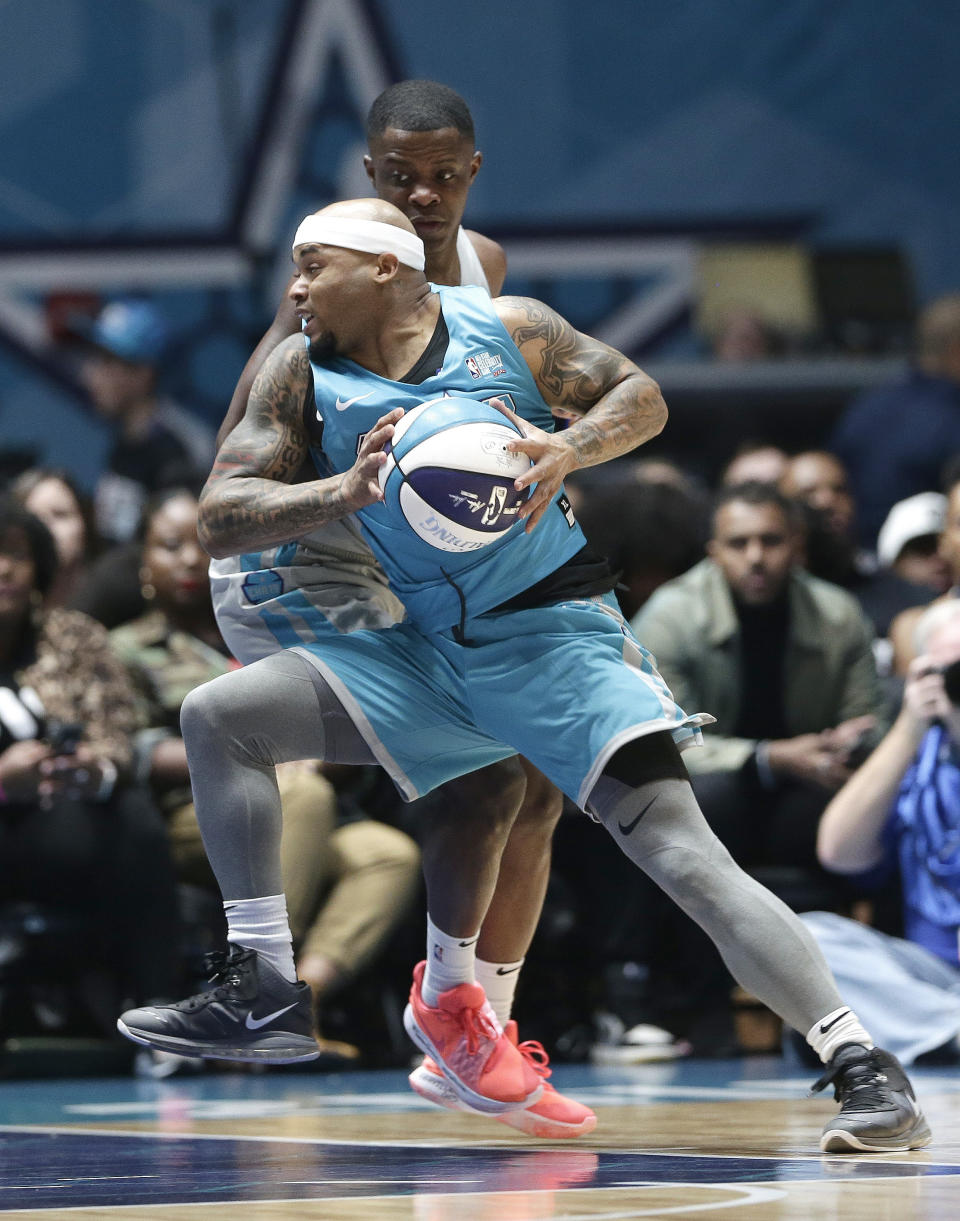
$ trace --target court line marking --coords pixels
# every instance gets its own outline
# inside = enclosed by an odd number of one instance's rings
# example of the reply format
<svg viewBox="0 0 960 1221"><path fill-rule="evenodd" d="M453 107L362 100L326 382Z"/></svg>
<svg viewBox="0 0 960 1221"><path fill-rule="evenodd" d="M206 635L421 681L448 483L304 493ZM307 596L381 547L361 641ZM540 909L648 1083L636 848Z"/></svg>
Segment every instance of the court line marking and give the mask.
<svg viewBox="0 0 960 1221"><path fill-rule="evenodd" d="M545 1146L471 1140L469 1144L459 1141L376 1140L246 1134L182 1132L94 1128L77 1125L0 1125L0 1133L66 1135L88 1135L148 1139L282 1143L324 1146L401 1149L478 1149L511 1153L567 1153L575 1151L570 1144ZM577 1144L576 1151L617 1156L659 1156L731 1160L820 1162L829 1156L817 1151L790 1153L720 1153L655 1148L626 1150L622 1148ZM939 1166L960 1171L960 1163L949 1160L923 1161L923 1156L930 1152L928 1147L913 1154L878 1153L841 1156L844 1164L911 1165ZM841 1155L835 1155L829 1160L836 1160Z"/></svg>
<svg viewBox="0 0 960 1221"><path fill-rule="evenodd" d="M818 1184L824 1179L809 1180L791 1180L786 1184L738 1184L673 1182L628 1184L618 1187L572 1187L550 1188L550 1194L567 1194L573 1191L599 1191L632 1189L649 1190L689 1190L740 1193L731 1200L714 1200L663 1207L582 1213L565 1215L564 1221L630 1221L635 1218L662 1216L742 1207L786 1198L793 1187ZM420 1196L438 1199L448 1198L463 1203L472 1198L527 1195L535 1197L545 1194L541 1190L462 1193L426 1192L403 1196L389 1195L351 1196L337 1198L349 1203L380 1202L395 1199L414 1199ZM239 1216L250 1206L282 1205L290 1203L290 1197L279 1197L275 1199L190 1201L192 1208L221 1207L227 1203L237 1206ZM76 1205L59 1208L57 1213L89 1212L96 1205ZM143 1203L111 1204L111 1211L142 1210ZM184 1207L185 1201L165 1203L152 1203L149 1208L158 1210ZM315 1197L312 1202L329 1201L330 1197ZM868 1180L855 1180L864 1184Z"/></svg>

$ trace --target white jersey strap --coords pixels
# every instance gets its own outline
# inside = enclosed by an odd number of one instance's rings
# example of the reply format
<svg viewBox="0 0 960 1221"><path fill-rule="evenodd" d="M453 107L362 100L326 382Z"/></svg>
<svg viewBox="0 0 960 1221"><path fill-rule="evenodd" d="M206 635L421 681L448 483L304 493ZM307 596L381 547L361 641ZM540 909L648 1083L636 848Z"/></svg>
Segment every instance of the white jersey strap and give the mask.
<svg viewBox="0 0 960 1221"><path fill-rule="evenodd" d="M457 253L460 265L460 286L480 286L492 297L490 286L477 252L465 230L461 226L458 230L456 245Z"/></svg>

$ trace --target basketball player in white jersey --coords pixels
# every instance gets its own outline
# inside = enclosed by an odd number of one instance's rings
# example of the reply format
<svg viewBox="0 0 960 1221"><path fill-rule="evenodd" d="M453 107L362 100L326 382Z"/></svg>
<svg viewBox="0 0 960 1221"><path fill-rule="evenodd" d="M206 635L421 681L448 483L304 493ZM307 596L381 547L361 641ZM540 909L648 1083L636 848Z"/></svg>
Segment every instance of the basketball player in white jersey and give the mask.
<svg viewBox="0 0 960 1221"><path fill-rule="evenodd" d="M426 812L422 845L431 917L427 960L440 992L449 986L441 966L453 969L452 957L475 960L475 973L503 1027L516 1039L516 1023L509 1020L520 969L536 928L549 879L552 835L563 808L561 793L528 762L504 761L443 786ZM482 163L468 106L454 91L433 81L409 80L390 87L375 100L368 115L366 169L379 197L397 206L410 220L424 244L427 278L438 284L477 285L498 296L506 274L506 256L498 243L460 225L469 189ZM217 623L232 653L245 664L326 631L386 627L403 617L403 609L390 590L353 518L337 521L280 548L210 564ZM562 1096L548 1084L541 1098L527 1108L498 1118L532 1135L554 1138L578 1136L593 1129L596 1119L588 1108ZM287 293L272 324L246 365L217 438L220 445L243 415L254 378L273 348L300 327ZM409 1077L411 1086L426 1099L450 1108L466 1109L429 1060ZM468 944L432 946L436 929L480 929L479 938ZM546 1057L538 1043L527 1048L546 1075ZM307 964L300 963L300 977L312 982Z"/></svg>

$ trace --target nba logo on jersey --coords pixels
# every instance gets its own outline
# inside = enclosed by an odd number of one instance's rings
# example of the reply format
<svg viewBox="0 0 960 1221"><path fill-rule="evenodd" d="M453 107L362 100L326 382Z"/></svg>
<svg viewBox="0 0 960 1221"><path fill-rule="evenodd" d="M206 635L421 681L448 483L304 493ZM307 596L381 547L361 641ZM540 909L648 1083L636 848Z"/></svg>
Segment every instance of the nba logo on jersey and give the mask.
<svg viewBox="0 0 960 1221"><path fill-rule="evenodd" d="M279 596L284 591L284 583L280 574L274 570L268 570L249 573L244 580L242 587L243 594L248 602L253 605L259 605Z"/></svg>
<svg viewBox="0 0 960 1221"><path fill-rule="evenodd" d="M478 380L485 376L492 376L497 377L507 372L506 368L499 353L481 352L476 355L467 357L464 362L473 379Z"/></svg>

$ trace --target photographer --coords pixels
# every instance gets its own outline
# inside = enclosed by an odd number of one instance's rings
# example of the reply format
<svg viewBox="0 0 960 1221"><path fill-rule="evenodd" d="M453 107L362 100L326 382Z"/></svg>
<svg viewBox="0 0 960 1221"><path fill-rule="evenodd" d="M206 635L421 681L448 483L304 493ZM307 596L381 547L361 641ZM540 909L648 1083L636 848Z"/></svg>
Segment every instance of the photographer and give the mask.
<svg viewBox="0 0 960 1221"><path fill-rule="evenodd" d="M81 613L60 609L44 610L43 599L55 579L57 559L54 541L44 524L12 499L0 499L0 905L41 904L71 918L85 931L83 956L111 970L124 994L147 998L173 994L178 986L178 947L169 930L176 927L176 892L163 823L146 795L126 782L131 750L129 736L134 724L134 695L124 669L111 652L104 628ZM63 996L62 1021L68 1023L72 998Z"/></svg>
<svg viewBox="0 0 960 1221"><path fill-rule="evenodd" d="M960 600L952 599L928 608L916 627L917 656L909 667L899 717L875 750L826 807L818 832L818 856L825 868L847 875L873 871L878 882L898 868L902 887L904 939L890 937L864 925L821 911L802 917L819 941L844 997L869 1026L875 1038L907 1064L927 1052L957 1056L960 1027ZM895 1007L884 999L893 994L898 997Z"/></svg>

